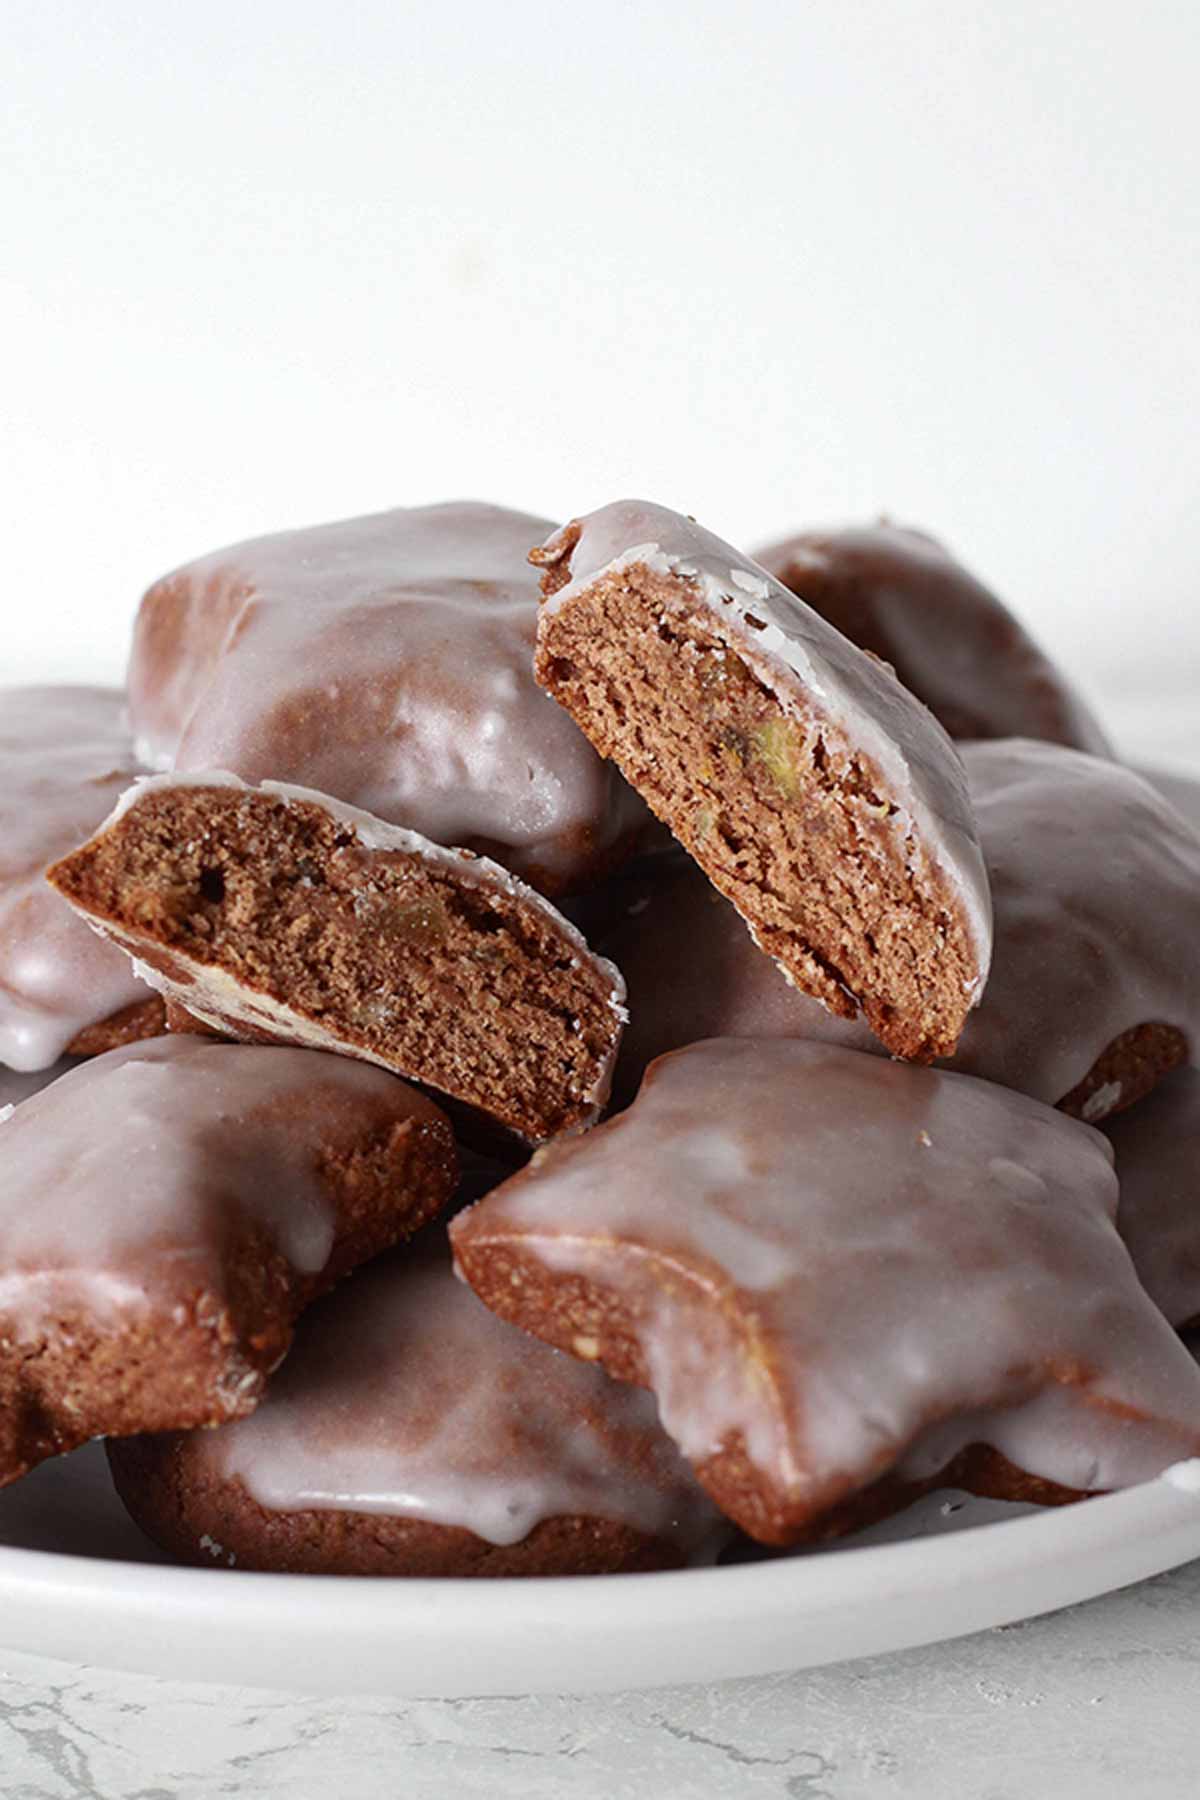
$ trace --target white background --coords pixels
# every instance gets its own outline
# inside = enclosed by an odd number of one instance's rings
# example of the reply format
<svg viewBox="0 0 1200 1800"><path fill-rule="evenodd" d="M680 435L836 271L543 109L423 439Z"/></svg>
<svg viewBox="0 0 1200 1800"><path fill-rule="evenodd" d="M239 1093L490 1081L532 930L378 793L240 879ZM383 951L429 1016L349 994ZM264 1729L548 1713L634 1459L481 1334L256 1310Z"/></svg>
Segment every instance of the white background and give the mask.
<svg viewBox="0 0 1200 1800"><path fill-rule="evenodd" d="M1200 551L1195 452L1200 411L1200 13L1193 2L829 0L538 5L529 0L460 0L460 4L6 0L0 61L0 479L5 537L0 585L0 677L119 675L133 605L149 579L192 554L254 532L394 504L472 493L559 516L635 491L683 508L743 544L797 526L887 511L940 532L1005 595L1101 701L1198 684Z"/></svg>

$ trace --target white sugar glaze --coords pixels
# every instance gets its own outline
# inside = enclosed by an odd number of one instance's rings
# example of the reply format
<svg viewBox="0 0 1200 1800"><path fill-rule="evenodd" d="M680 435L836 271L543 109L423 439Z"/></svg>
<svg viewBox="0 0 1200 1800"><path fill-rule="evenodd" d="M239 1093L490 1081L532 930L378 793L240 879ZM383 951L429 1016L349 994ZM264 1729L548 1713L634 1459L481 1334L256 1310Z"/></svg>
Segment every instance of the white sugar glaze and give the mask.
<svg viewBox="0 0 1200 1800"><path fill-rule="evenodd" d="M560 1354L497 1320L453 1275L443 1247L379 1262L306 1316L291 1354L255 1415L195 1441L201 1465L223 1477L239 1477L255 1500L273 1511L332 1510L417 1519L464 1529L496 1545L517 1544L544 1519L574 1515L615 1520L695 1554L713 1541L717 1517L657 1421L653 1402L645 1392L612 1383L599 1369Z"/></svg>
<svg viewBox="0 0 1200 1800"><path fill-rule="evenodd" d="M139 769L124 718L124 697L114 690L65 686L0 690L0 1063L26 1073L52 1066L79 1031L148 996L122 956L90 935L43 879L45 867L89 836Z"/></svg>
<svg viewBox="0 0 1200 1800"><path fill-rule="evenodd" d="M794 1496L849 1492L890 1467L930 1474L981 1433L1022 1469L1069 1486L1114 1487L1147 1478L1200 1447L1200 1371L1140 1287L1113 1223L1118 1195L1108 1143L1096 1132L1027 1098L970 1078L902 1065L821 1044L721 1040L698 1045L657 1062L634 1106L584 1139L540 1152L530 1167L452 1223L457 1249L503 1243L561 1276L581 1275L624 1297L664 1425L690 1459L700 1462L739 1432L752 1461Z"/></svg>
<svg viewBox="0 0 1200 1800"><path fill-rule="evenodd" d="M387 512L247 541L200 559L157 582L142 602L129 673L130 709L139 740L153 766L187 770L227 768L252 781L280 778L321 790L444 843L491 847L520 870L547 871L567 886L602 851L646 820L640 802L533 679L531 663L537 613L537 583L525 555L550 527L537 517L474 502Z"/></svg>
<svg viewBox="0 0 1200 1800"><path fill-rule="evenodd" d="M297 1272L314 1274L325 1265L334 1241L335 1214L318 1175L317 1158L332 1133L330 1121L353 1104L405 1117L408 1101L424 1107L401 1083L364 1065L303 1050L218 1045L185 1036L147 1040L84 1062L15 1108L0 1130L0 1317L5 1335L33 1336L58 1297L68 1293L100 1311L152 1303L190 1272L201 1287L220 1278L222 1248L235 1215L264 1227Z"/></svg>
<svg viewBox="0 0 1200 1800"><path fill-rule="evenodd" d="M703 606L710 624L772 691L784 712L797 713L796 684L803 688L804 704L841 743L860 749L872 760L898 810L893 819L910 869L927 878L932 870L959 905L971 953L980 973L971 990L977 1000L986 977L991 949L991 915L987 880L975 834L964 774L953 745L934 717L901 686L890 669L858 650L763 568L686 517L649 503L629 500L608 505L563 529L582 528L570 556L571 581L544 603L545 616L552 617L601 576L638 566L687 582L679 610ZM545 548L552 550L564 535L556 532Z"/></svg>

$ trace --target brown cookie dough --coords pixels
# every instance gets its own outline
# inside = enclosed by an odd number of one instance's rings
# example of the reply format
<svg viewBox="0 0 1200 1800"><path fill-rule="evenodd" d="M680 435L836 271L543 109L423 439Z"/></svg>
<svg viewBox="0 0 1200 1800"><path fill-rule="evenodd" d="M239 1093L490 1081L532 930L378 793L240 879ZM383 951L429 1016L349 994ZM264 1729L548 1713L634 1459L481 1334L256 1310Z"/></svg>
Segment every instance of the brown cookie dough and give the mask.
<svg viewBox="0 0 1200 1800"><path fill-rule="evenodd" d="M1056 1498L1136 1483L1200 1449L1200 1370L1142 1289L1114 1224L1118 1197L1110 1149L1099 1133L1025 1097L977 1080L812 1043L714 1040L659 1059L630 1109L581 1139L543 1149L525 1170L450 1223L457 1267L497 1315L654 1393L663 1423L722 1510L759 1541L785 1546L857 1523L944 1479Z"/></svg>
<svg viewBox="0 0 1200 1800"><path fill-rule="evenodd" d="M992 939L987 888L959 757L940 726L885 668L850 644L762 569L688 519L642 502L622 502L566 525L532 556L545 570L536 664L538 680L569 710L602 753L610 756L745 919L759 944L799 987L845 1017L861 1008L875 1033L896 1054L924 1061L951 1052L986 977Z"/></svg>
<svg viewBox="0 0 1200 1800"><path fill-rule="evenodd" d="M434 1248L377 1262L312 1311L301 1324L293 1349L254 1416L219 1430L143 1438L108 1446L118 1490L135 1519L157 1543L186 1561L254 1569L365 1575L480 1576L583 1574L677 1566L716 1550L723 1524L658 1423L651 1399L501 1323L452 1274L443 1239Z"/></svg>
<svg viewBox="0 0 1200 1800"><path fill-rule="evenodd" d="M44 869L92 833L139 770L124 717L124 695L106 688L65 686L0 689L0 1063L28 1073L52 1066L62 1054L90 1054L162 1030L162 1007L135 976L126 958L91 933L44 883Z"/></svg>
<svg viewBox="0 0 1200 1800"><path fill-rule="evenodd" d="M250 781L281 780L316 789L439 842L490 854L547 893L575 892L622 858L648 824L645 808L560 709L538 690L531 668L538 590L525 553L550 525L537 517L475 502L391 511L248 541L203 557L158 581L146 594L138 616L129 671L129 705L140 749L152 768L231 771Z"/></svg>
<svg viewBox="0 0 1200 1800"><path fill-rule="evenodd" d="M1118 1225L1145 1289L1173 1325L1182 1330L1200 1326L1200 1070L1191 1067L1174 1072L1150 1097L1106 1124L1104 1130L1113 1148L1120 1187Z"/></svg>
<svg viewBox="0 0 1200 1800"><path fill-rule="evenodd" d="M624 986L616 969L592 955L581 935L545 900L501 867L469 852L449 850L316 794L270 783L253 790L229 775L152 778L132 791L94 839L49 872L60 893L143 965L146 977L202 1023L254 1041L295 1042L360 1057L431 1086L531 1141L590 1124L605 1100L622 1025Z"/></svg>
<svg viewBox="0 0 1200 1800"><path fill-rule="evenodd" d="M1137 1100L1200 1046L1200 837L1139 776L1114 764L1045 744L1014 741L962 746L995 906L992 969L982 1002L972 1014L949 1066L1001 1083L1094 1122ZM651 1059L665 1052L710 1036L809 1038L869 1051L881 1049L863 1021L839 1018L788 985L754 945L737 915L697 870L682 863L614 884L621 910L597 943L627 976L631 1017L614 1081L618 1101L630 1099Z"/></svg>
<svg viewBox="0 0 1200 1800"><path fill-rule="evenodd" d="M308 1050L252 1048L162 1037L81 1063L0 1121L0 1486L93 1436L200 1426L237 1418L253 1408L290 1342L293 1320L308 1302L359 1263L409 1236L447 1203L457 1179L450 1125L433 1103L382 1071Z"/></svg>
<svg viewBox="0 0 1200 1800"><path fill-rule="evenodd" d="M854 643L890 664L906 687L925 703L955 739L1022 737L1050 741L1099 755L1112 754L1107 738L1086 705L1006 606L930 535L882 521L874 526L805 532L756 553L758 562Z"/></svg>

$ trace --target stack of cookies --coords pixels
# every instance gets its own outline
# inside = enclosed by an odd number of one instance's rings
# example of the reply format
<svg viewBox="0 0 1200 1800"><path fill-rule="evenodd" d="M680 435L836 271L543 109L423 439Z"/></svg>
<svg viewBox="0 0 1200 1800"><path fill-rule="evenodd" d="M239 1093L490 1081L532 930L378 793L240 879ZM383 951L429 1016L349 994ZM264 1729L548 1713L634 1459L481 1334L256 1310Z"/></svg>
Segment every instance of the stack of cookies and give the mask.
<svg viewBox="0 0 1200 1800"><path fill-rule="evenodd" d="M1087 707L999 601L928 536L888 526L803 534L751 558L662 506L623 501L565 525L476 503L402 510L247 542L185 566L150 588L137 616L126 692L51 687L0 692L0 1485L101 1435L121 1498L150 1537L185 1561L289 1571L488 1576L645 1570L814 1543L882 1517L936 1485L1048 1505L1147 1480L1200 1451L1200 1371L1186 1344L1200 1304L1200 783L1160 787L1120 763Z"/></svg>

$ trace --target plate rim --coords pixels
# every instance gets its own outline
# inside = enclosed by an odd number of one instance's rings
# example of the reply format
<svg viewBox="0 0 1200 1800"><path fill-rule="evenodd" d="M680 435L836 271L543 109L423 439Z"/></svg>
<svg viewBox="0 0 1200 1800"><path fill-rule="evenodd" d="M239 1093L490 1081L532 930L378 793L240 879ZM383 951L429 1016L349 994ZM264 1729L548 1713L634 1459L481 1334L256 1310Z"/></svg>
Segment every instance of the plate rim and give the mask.
<svg viewBox="0 0 1200 1800"><path fill-rule="evenodd" d="M620 1575L539 1577L492 1581L470 1578L318 1576L137 1562L63 1551L0 1545L0 1643L10 1650L70 1659L77 1633L120 1622L98 1657L73 1660L200 1684L430 1698L619 1690L783 1672L919 1646L1035 1616L1130 1585L1200 1556L1200 1495L1161 1477L1136 1487L1065 1506L887 1543L853 1544L755 1563ZM184 1674L169 1666L182 1634L187 1634ZM666 1654L685 1632L680 1659ZM292 1640L310 1640L311 1662ZM274 1655L274 1683L260 1665Z"/></svg>

